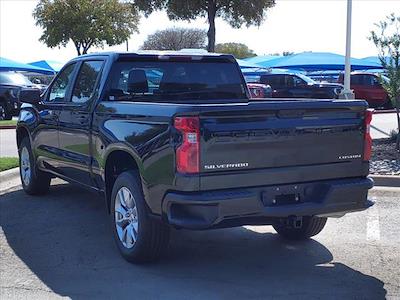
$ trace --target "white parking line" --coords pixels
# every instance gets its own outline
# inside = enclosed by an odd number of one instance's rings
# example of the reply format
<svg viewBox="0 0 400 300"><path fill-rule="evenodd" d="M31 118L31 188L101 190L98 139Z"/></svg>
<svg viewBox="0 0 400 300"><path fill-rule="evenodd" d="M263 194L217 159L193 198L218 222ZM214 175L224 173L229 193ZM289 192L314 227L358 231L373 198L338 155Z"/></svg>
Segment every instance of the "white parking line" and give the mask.
<svg viewBox="0 0 400 300"><path fill-rule="evenodd" d="M380 239L380 235L379 214L379 210L377 204L375 204L375 205L367 210L368 216L367 214L366 235L367 241L379 241Z"/></svg>

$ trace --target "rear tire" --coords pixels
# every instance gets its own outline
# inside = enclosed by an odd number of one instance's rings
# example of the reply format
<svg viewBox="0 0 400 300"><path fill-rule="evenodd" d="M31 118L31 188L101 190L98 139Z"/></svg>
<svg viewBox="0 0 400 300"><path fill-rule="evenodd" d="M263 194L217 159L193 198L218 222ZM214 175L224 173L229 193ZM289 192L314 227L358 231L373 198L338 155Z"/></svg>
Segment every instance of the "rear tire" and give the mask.
<svg viewBox="0 0 400 300"><path fill-rule="evenodd" d="M25 137L22 141L19 148L19 162L20 174L22 186L25 192L30 195L41 195L47 193L49 189L51 181L51 175L38 169L32 151L30 143L29 138Z"/></svg>
<svg viewBox="0 0 400 300"><path fill-rule="evenodd" d="M134 263L152 262L158 260L168 246L169 238L169 227L160 221L149 217L148 210L143 195L141 181L137 171L126 171L119 175L114 184L111 196L111 222L114 238L121 255L128 261Z"/></svg>
<svg viewBox="0 0 400 300"><path fill-rule="evenodd" d="M302 226L299 228L295 228L293 224L288 223L287 218L273 225L273 227L277 232L278 234L287 239L292 240L304 240L316 235L322 231L327 221L327 218L313 217L303 217L302 222Z"/></svg>

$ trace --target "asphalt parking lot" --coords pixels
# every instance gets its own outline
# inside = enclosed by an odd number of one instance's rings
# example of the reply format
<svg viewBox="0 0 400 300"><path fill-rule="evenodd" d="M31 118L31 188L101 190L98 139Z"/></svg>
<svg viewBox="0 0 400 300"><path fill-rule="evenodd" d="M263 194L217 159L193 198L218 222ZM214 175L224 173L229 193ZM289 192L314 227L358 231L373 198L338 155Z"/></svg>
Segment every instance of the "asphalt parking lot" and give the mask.
<svg viewBox="0 0 400 300"><path fill-rule="evenodd" d="M182 299L255 299L278 298L369 299L400 298L400 189L390 188L376 188L370 194L377 202L376 206L368 211L348 215L340 219L330 219L324 231L314 239L306 242L288 242L280 238L270 226L246 227L199 232L183 231L173 231L170 249L162 261L157 264L135 266L126 262L120 257L112 240L107 216L103 201L98 195L59 181L52 185L49 195L42 197L32 197L24 195L19 186L0 195L0 299L31 298L38 299L62 297L79 298Z"/></svg>

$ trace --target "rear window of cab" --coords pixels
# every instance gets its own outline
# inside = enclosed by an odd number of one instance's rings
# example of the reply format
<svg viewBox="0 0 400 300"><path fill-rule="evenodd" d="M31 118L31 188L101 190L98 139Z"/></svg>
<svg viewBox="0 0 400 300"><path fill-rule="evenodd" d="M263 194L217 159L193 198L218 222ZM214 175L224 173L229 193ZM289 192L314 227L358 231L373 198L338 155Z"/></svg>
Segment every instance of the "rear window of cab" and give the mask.
<svg viewBox="0 0 400 300"><path fill-rule="evenodd" d="M247 98L245 83L237 65L229 61L203 61L199 60L179 61L160 61L162 60L137 61L125 60L115 62L110 73L108 88L108 92L109 100L166 101L214 100L229 99L237 100Z"/></svg>

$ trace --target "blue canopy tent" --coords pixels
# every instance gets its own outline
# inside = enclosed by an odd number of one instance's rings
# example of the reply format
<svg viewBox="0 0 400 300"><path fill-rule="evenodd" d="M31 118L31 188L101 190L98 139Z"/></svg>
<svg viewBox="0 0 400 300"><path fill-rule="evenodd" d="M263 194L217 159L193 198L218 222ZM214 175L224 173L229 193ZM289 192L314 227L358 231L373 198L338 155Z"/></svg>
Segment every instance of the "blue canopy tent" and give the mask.
<svg viewBox="0 0 400 300"><path fill-rule="evenodd" d="M264 68L254 63L248 62L247 60L237 59L236 59L241 69L254 68Z"/></svg>
<svg viewBox="0 0 400 300"><path fill-rule="evenodd" d="M0 58L0 71L20 71L36 73L40 74L53 75L55 71L52 71L35 66L18 62L8 59L1 57Z"/></svg>
<svg viewBox="0 0 400 300"><path fill-rule="evenodd" d="M262 67L277 68L292 69L306 71L331 70L344 70L345 60L345 56L332 53L318 52L305 52L301 53L274 59L256 63ZM369 62L359 59L351 58L351 64L352 70L358 70L377 69L381 68L380 64L373 62Z"/></svg>
<svg viewBox="0 0 400 300"><path fill-rule="evenodd" d="M379 65L380 67L381 65L381 64L380 60L378 56L369 56L371 57L366 57L361 60L365 61L367 63L374 63ZM385 59L388 64L389 62L389 57L386 57Z"/></svg>
<svg viewBox="0 0 400 300"><path fill-rule="evenodd" d="M37 61L29 63L29 65L35 66L55 72L59 72L63 66L64 64L60 62L49 60L40 60L42 61Z"/></svg>
<svg viewBox="0 0 400 300"><path fill-rule="evenodd" d="M263 56L257 56L249 58L245 58L244 60L249 63L256 64L262 63L265 62L272 60L274 60L282 57L283 56L273 55L267 55Z"/></svg>

